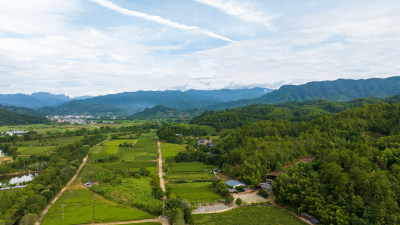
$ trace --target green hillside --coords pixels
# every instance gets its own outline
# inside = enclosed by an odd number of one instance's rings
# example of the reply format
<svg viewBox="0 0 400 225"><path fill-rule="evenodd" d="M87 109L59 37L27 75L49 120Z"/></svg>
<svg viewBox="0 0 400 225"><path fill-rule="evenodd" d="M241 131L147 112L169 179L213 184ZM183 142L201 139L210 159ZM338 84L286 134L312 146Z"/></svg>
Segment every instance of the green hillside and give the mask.
<svg viewBox="0 0 400 225"><path fill-rule="evenodd" d="M45 119L47 118L35 116L29 115L20 114L6 110L2 109L0 109L0 125L11 125L28 124L41 123L45 123L49 120Z"/></svg>

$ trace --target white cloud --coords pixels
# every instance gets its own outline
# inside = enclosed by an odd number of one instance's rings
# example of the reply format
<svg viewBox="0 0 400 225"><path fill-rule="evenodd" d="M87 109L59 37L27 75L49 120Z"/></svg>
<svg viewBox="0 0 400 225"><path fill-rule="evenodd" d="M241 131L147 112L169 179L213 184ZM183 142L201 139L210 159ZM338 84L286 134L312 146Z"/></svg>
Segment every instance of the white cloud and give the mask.
<svg viewBox="0 0 400 225"><path fill-rule="evenodd" d="M271 21L279 16L268 12L259 11L256 6L254 1L250 2L251 1L235 0L193 0L195 1L216 8L221 11L229 15L237 17L242 20L246 22L252 22L259 23L271 28Z"/></svg>
<svg viewBox="0 0 400 225"><path fill-rule="evenodd" d="M145 13L127 9L121 7L117 5L112 2L105 0L90 0L102 6L110 9L122 14L129 16L140 18L157 23L176 28L189 31L193 31L198 32L213 38L220 39L225 41L232 42L232 40L228 38L214 33L195 26L191 26L179 23L163 18L159 16L150 15Z"/></svg>

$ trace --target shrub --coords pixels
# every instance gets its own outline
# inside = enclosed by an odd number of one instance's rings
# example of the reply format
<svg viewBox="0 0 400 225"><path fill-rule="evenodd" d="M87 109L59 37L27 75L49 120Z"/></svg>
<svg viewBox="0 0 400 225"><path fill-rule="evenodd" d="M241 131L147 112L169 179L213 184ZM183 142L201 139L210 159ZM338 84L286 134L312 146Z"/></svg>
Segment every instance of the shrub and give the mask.
<svg viewBox="0 0 400 225"><path fill-rule="evenodd" d="M235 203L239 206L242 205L243 202L242 201L240 198L237 198Z"/></svg>
<svg viewBox="0 0 400 225"><path fill-rule="evenodd" d="M244 192L244 187L242 186L236 186L235 189L239 192Z"/></svg>
<svg viewBox="0 0 400 225"><path fill-rule="evenodd" d="M269 195L268 192L263 189L262 188L259 192L260 195L264 198L268 198Z"/></svg>

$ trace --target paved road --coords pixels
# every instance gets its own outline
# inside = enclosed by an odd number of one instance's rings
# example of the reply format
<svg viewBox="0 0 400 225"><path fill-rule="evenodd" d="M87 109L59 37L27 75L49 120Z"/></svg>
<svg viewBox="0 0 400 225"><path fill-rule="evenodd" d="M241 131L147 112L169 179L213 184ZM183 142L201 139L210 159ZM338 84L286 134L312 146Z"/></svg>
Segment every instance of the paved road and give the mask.
<svg viewBox="0 0 400 225"><path fill-rule="evenodd" d="M46 207L42 212L35 223L35 225L40 225L43 219L50 208L59 198L71 184L76 178L83 167L87 161L89 154L83 159L83 161L76 173L72 178L66 185L55 197ZM98 145L102 143L107 142L105 141L102 142L96 145Z"/></svg>

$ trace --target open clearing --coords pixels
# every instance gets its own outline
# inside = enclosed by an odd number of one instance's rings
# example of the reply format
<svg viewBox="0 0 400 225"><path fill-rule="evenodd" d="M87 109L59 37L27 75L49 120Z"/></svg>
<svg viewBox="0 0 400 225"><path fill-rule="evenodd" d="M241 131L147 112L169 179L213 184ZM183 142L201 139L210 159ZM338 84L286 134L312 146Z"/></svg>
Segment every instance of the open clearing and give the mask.
<svg viewBox="0 0 400 225"><path fill-rule="evenodd" d="M240 225L266 225L264 224L273 225L304 225L307 224L297 218L291 214L277 207L273 206L269 206L265 207L244 207L236 208L226 212L209 214L193 214L193 224L197 224L218 225L235 224Z"/></svg>

